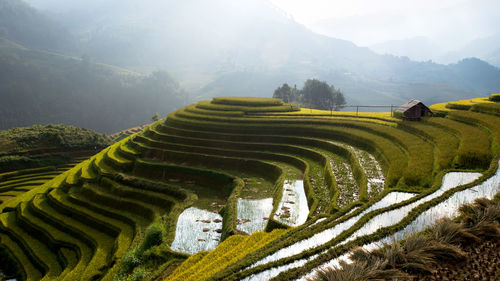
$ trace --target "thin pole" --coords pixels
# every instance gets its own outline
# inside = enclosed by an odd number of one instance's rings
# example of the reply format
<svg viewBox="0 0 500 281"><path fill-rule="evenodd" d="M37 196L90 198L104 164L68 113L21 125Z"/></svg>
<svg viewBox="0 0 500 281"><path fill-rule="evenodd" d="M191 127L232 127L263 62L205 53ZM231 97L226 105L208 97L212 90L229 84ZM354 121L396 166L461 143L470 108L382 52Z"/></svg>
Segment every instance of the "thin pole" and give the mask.
<svg viewBox="0 0 500 281"><path fill-rule="evenodd" d="M356 113L356 117L358 117L359 106L356 106L356 110L357 108Z"/></svg>

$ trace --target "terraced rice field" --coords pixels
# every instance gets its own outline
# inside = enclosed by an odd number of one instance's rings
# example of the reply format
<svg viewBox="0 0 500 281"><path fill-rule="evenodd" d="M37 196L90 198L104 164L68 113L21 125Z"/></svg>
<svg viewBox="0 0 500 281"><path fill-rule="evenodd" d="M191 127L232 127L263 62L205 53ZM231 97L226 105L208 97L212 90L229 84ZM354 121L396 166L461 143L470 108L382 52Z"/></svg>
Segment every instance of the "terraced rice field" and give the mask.
<svg viewBox="0 0 500 281"><path fill-rule="evenodd" d="M0 174L0 210L2 210L4 204L22 194L38 186L42 185L65 171L69 170L82 161L87 158L74 158L71 162L65 165L57 167L46 167L22 170Z"/></svg>
<svg viewBox="0 0 500 281"><path fill-rule="evenodd" d="M440 215L429 216L427 211L445 202L449 210L456 208L453 197L463 191L474 199L472 189L495 178L500 154L500 118L491 107L471 106L470 110L441 107L444 117L433 117L417 122L402 121L387 114L354 114L303 110L275 99L247 98L217 98L186 107L118 142L61 174L21 176L0 182L1 195L0 239L3 250L17 267L17 278L29 280L119 280L128 277L138 280L151 280L158 277L169 280L292 280L301 278L336 257L345 255L356 246L369 245L398 233L406 233L416 230L415 221L429 221ZM20 181L35 184L24 189L17 185ZM487 197L499 191L494 182ZM457 180L456 170L465 174Z"/></svg>

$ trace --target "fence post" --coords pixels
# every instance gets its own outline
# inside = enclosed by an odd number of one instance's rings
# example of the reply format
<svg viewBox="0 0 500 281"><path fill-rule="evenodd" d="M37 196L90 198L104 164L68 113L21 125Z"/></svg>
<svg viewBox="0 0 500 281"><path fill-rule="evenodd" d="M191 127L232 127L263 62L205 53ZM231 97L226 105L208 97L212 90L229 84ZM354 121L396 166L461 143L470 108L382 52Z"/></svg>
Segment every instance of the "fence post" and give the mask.
<svg viewBox="0 0 500 281"><path fill-rule="evenodd" d="M359 106L356 106L356 110L357 108L356 113L356 117L358 117Z"/></svg>
<svg viewBox="0 0 500 281"><path fill-rule="evenodd" d="M393 106L391 103L391 117L393 117Z"/></svg>

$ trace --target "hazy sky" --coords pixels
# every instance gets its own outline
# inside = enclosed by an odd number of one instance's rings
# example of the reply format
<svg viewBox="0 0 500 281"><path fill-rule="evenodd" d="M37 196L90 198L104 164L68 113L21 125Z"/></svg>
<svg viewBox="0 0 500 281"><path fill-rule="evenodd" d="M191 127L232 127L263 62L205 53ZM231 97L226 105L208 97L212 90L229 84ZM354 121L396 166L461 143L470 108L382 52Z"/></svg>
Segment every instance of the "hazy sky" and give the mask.
<svg viewBox="0 0 500 281"><path fill-rule="evenodd" d="M458 3L467 1L461 0L420 0L416 1L398 0L305 0L270 0L272 3L290 13L297 21L307 25L315 24L319 21L331 18L336 19L341 19L349 17L368 14L393 12L410 16L429 10L437 10L455 5Z"/></svg>
<svg viewBox="0 0 500 281"><path fill-rule="evenodd" d="M277 7L283 10L298 22L305 25L315 32L337 38L351 41L361 46L368 46L386 41L408 39L419 37L427 37L437 50L445 52L457 50L473 40L490 36L500 33L500 0L260 0L270 2ZM120 3L120 0L24 0L34 5L51 10L58 10L68 7L78 10L81 6L85 7L93 3ZM245 7L251 0L225 0L235 7L240 6ZM147 0L152 8L158 3L164 3L166 0ZM207 0L182 0L188 2L192 2L195 10L198 4ZM129 0L129 2L146 0ZM175 4L175 0L169 1Z"/></svg>
<svg viewBox="0 0 500 281"><path fill-rule="evenodd" d="M368 45L390 40L398 40L421 36L429 37L444 47L453 49L453 47L474 39L489 36L499 32L500 0L360 0L270 0L273 4L289 13L296 21L305 25L317 32L335 37L352 41L360 45Z"/></svg>

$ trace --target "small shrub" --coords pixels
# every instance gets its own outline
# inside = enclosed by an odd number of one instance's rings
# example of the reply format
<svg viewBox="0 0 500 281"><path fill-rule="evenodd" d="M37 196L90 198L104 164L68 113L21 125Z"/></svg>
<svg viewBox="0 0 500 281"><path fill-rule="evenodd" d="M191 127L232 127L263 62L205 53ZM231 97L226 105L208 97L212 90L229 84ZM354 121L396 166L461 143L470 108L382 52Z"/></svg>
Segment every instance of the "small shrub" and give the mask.
<svg viewBox="0 0 500 281"><path fill-rule="evenodd" d="M403 118L403 113L401 112L393 111L393 117L401 119Z"/></svg>
<svg viewBox="0 0 500 281"><path fill-rule="evenodd" d="M133 273L126 277L125 281L138 281L145 280L145 279L148 275L148 271L144 268L141 267L134 270Z"/></svg>
<svg viewBox="0 0 500 281"><path fill-rule="evenodd" d="M500 102L500 94L496 93L498 94L492 94L489 96L489 100L492 101L496 102Z"/></svg>
<svg viewBox="0 0 500 281"><path fill-rule="evenodd" d="M151 224L146 230L145 237L140 249L141 249L142 252L147 250L154 246L160 245L162 243L163 229L164 228L161 222L157 220L157 222Z"/></svg>
<svg viewBox="0 0 500 281"><path fill-rule="evenodd" d="M122 271L127 274L128 273L132 271L133 269L142 264L142 252L139 248L135 247L137 248L133 248L130 250L123 256L122 261Z"/></svg>
<svg viewBox="0 0 500 281"><path fill-rule="evenodd" d="M16 156L18 155L6 156L0 157L0 172L4 172L17 170L24 169L34 168L48 166L54 166L61 165L67 163L70 159L67 155L61 154L40 154L42 155L24 156Z"/></svg>

